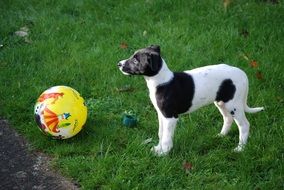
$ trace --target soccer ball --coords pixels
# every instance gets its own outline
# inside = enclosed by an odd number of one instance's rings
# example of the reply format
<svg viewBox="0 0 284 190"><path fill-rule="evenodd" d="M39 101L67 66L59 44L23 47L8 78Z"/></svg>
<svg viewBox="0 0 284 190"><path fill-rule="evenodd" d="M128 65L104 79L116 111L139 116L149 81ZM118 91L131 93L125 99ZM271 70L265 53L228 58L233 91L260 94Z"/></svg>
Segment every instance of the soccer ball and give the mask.
<svg viewBox="0 0 284 190"><path fill-rule="evenodd" d="M87 117L87 108L84 104L84 100L77 91L70 87L64 86L55 86L48 89L41 94L37 100L34 108L35 120L38 126L43 133L54 138L59 139L66 139L72 137L80 132L86 121Z"/></svg>

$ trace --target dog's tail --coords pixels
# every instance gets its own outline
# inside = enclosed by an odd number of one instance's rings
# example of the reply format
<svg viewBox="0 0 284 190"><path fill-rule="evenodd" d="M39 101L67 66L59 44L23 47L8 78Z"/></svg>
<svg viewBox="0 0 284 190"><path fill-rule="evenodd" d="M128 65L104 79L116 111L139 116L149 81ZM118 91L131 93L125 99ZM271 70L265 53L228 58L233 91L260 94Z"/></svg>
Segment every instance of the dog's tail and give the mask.
<svg viewBox="0 0 284 190"><path fill-rule="evenodd" d="M264 110L264 107L262 107L250 108L247 104L247 99L249 87L248 84L248 79L246 75L246 81L247 79L246 84L247 82L246 91L245 100L244 104L245 112L250 113L256 113Z"/></svg>
<svg viewBox="0 0 284 190"><path fill-rule="evenodd" d="M250 113L256 113L264 110L264 107L261 107L251 108L246 105L245 108L245 112Z"/></svg>

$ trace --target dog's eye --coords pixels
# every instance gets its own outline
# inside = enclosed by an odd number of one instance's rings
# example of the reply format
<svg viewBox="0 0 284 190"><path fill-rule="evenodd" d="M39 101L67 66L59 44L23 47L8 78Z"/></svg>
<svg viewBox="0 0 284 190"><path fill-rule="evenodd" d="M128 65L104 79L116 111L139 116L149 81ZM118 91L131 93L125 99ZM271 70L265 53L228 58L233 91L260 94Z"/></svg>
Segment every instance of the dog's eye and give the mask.
<svg viewBox="0 0 284 190"><path fill-rule="evenodd" d="M137 59L135 58L134 57L133 62L134 64L138 64L139 63Z"/></svg>

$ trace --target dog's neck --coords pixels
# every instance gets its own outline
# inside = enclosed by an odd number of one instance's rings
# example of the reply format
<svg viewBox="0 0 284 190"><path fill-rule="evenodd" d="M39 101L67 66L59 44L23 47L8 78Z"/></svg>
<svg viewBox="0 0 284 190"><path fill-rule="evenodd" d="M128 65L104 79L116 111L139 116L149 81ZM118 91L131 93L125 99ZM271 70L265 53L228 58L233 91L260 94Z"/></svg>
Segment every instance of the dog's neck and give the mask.
<svg viewBox="0 0 284 190"><path fill-rule="evenodd" d="M166 62L162 59L162 66L159 72L155 75L150 77L148 76L144 76L145 79L148 87L149 89L165 83L169 82L174 76L173 72L168 69Z"/></svg>

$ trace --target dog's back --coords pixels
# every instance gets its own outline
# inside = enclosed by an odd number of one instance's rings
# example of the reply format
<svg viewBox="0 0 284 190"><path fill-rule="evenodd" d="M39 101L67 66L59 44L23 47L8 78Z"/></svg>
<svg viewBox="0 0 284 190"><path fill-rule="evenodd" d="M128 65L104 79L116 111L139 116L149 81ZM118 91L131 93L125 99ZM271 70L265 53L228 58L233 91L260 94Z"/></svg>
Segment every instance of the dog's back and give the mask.
<svg viewBox="0 0 284 190"><path fill-rule="evenodd" d="M246 93L248 86L248 80L246 75L243 71L238 68L224 64L220 64L216 65L212 65L198 68L190 70L184 72L191 75L194 81L195 87L194 97L190 111L193 111L203 106L214 102L215 101L222 101L226 102L232 99L236 96L239 98L244 99L246 95Z"/></svg>

